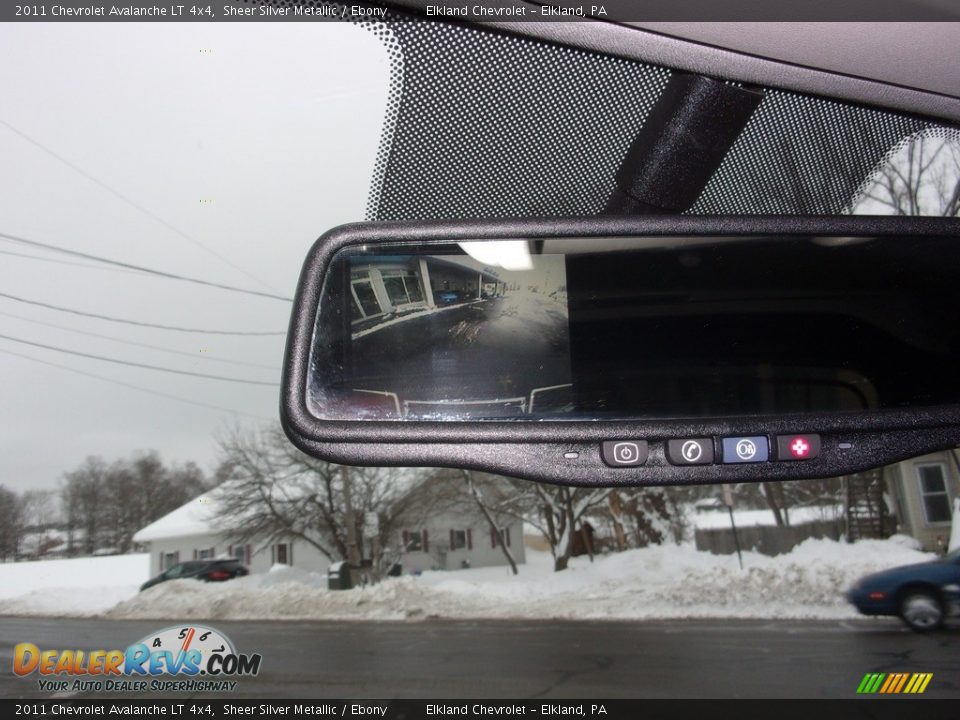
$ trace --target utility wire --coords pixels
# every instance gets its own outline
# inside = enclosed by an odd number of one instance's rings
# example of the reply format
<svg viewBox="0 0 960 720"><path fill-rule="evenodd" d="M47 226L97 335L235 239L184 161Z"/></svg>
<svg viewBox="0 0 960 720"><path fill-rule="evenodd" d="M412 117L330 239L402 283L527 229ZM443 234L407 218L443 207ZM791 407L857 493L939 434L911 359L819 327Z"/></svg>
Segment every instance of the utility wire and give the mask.
<svg viewBox="0 0 960 720"><path fill-rule="evenodd" d="M274 387L278 387L279 383L236 378L181 370L139 363L101 356L44 344L0 334L0 338L14 342L72 355L123 365L182 375L244 384Z"/></svg>
<svg viewBox="0 0 960 720"><path fill-rule="evenodd" d="M241 366L260 368L279 372L279 368L269 365L219 358L200 353L191 353L145 343L138 342L125 339L46 322L5 312L0 312L0 316L3 316L26 322L74 333L124 344L192 358Z"/></svg>
<svg viewBox="0 0 960 720"><path fill-rule="evenodd" d="M59 364L43 360L2 348L0 348L0 352L73 373L157 396L187 404L243 416L267 422L267 418L236 410L193 400L109 378Z"/></svg>
<svg viewBox="0 0 960 720"><path fill-rule="evenodd" d="M135 271L118 268L101 266L85 263L81 263L41 256L4 250L0 250L0 254L10 256L58 264L80 267L111 272L118 272L122 273L135 274Z"/></svg>
<svg viewBox="0 0 960 720"><path fill-rule="evenodd" d="M217 335L244 336L284 336L286 332L268 331L236 331L205 329L165 325L138 321L82 311L29 299L7 293L0 292L0 297L31 305L87 317L113 322L173 331Z"/></svg>
<svg viewBox="0 0 960 720"><path fill-rule="evenodd" d="M119 192L73 163L1 118L0 123L21 138L54 158L101 188L152 219L196 246L202 249L264 287L275 292L280 292L266 283L201 242L133 200Z"/></svg>
<svg viewBox="0 0 960 720"><path fill-rule="evenodd" d="M289 302L292 302L292 298L264 292L218 283L201 279L158 270L73 250L52 244L32 240L0 231L0 238L81 258L140 272L176 280L193 283L225 290Z"/></svg>

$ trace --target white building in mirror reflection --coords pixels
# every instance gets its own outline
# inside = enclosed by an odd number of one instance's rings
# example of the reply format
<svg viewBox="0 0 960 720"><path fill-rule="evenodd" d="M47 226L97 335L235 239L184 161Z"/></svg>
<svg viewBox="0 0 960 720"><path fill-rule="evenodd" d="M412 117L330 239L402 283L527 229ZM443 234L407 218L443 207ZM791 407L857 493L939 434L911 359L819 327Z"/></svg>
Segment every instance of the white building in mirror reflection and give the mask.
<svg viewBox="0 0 960 720"><path fill-rule="evenodd" d="M351 318L355 330L369 329L388 318L412 312L448 307L502 296L511 288L496 269L488 267L473 268L457 257L419 256L373 256L353 259L350 272Z"/></svg>

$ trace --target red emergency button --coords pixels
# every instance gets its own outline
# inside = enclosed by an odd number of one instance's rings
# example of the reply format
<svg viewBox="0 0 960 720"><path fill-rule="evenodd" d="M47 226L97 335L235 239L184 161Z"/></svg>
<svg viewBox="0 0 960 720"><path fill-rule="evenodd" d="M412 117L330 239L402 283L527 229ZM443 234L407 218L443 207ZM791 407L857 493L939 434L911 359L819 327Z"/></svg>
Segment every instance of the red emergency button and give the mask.
<svg viewBox="0 0 960 720"><path fill-rule="evenodd" d="M810 451L810 444L806 439L801 436L793 439L789 445L790 451L793 457L801 459L808 455Z"/></svg>
<svg viewBox="0 0 960 720"><path fill-rule="evenodd" d="M795 434L791 435L777 435L778 461L810 460L818 456L821 449L821 442L819 434Z"/></svg>

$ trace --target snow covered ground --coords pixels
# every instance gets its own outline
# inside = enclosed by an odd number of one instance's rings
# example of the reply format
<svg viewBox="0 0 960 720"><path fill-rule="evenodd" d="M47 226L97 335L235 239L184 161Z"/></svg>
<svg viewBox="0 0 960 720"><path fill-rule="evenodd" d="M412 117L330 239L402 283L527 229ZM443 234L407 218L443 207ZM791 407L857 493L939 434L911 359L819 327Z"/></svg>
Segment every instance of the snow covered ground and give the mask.
<svg viewBox="0 0 960 720"><path fill-rule="evenodd" d="M0 563L0 615L70 615L85 616L98 614L135 595L140 585L149 577L149 554L133 554L79 559L10 563Z"/></svg>
<svg viewBox="0 0 960 720"><path fill-rule="evenodd" d="M696 551L691 545L653 547L600 557L591 564L587 558L575 558L567 572L555 573L548 553L527 550L528 562L514 578L505 567L436 572L388 580L379 585L347 592L327 591L326 576L277 565L269 574L254 575L224 583L203 583L191 580L171 581L137 594L137 586L147 577L148 555L0 565L0 614L86 616L155 619L329 619L514 618L643 619L699 617L840 619L858 616L843 598L843 591L860 576L889 567L925 561L934 556L917 551L913 540L901 536L884 541L863 541L852 545L826 540L808 540L789 553L774 558L747 552L742 572L735 556L720 556Z"/></svg>

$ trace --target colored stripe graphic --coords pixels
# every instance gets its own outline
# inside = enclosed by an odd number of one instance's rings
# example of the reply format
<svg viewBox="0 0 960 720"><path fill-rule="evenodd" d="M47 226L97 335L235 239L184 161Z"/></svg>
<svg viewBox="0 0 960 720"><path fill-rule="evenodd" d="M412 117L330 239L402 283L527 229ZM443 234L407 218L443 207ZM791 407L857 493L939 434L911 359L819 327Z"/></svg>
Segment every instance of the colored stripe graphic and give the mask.
<svg viewBox="0 0 960 720"><path fill-rule="evenodd" d="M867 673L861 681L856 690L857 694L923 694L933 677L933 673Z"/></svg>
<svg viewBox="0 0 960 720"><path fill-rule="evenodd" d="M900 675L896 673L891 673L893 674L888 675L885 681L881 687L878 693L885 694L890 692L891 687L896 685L900 678Z"/></svg>
<svg viewBox="0 0 960 720"><path fill-rule="evenodd" d="M911 682L912 687L909 692L912 694L920 694L924 692L932 677L932 673L921 673L915 674L916 680Z"/></svg>
<svg viewBox="0 0 960 720"><path fill-rule="evenodd" d="M909 673L902 673L899 681L896 686L892 691L892 692L896 693L900 693L903 687L907 681L909 677Z"/></svg>
<svg viewBox="0 0 960 720"><path fill-rule="evenodd" d="M875 690L874 686L878 683L878 678L882 678L883 674L873 673L866 673L857 690L857 693L862 694L872 694Z"/></svg>

